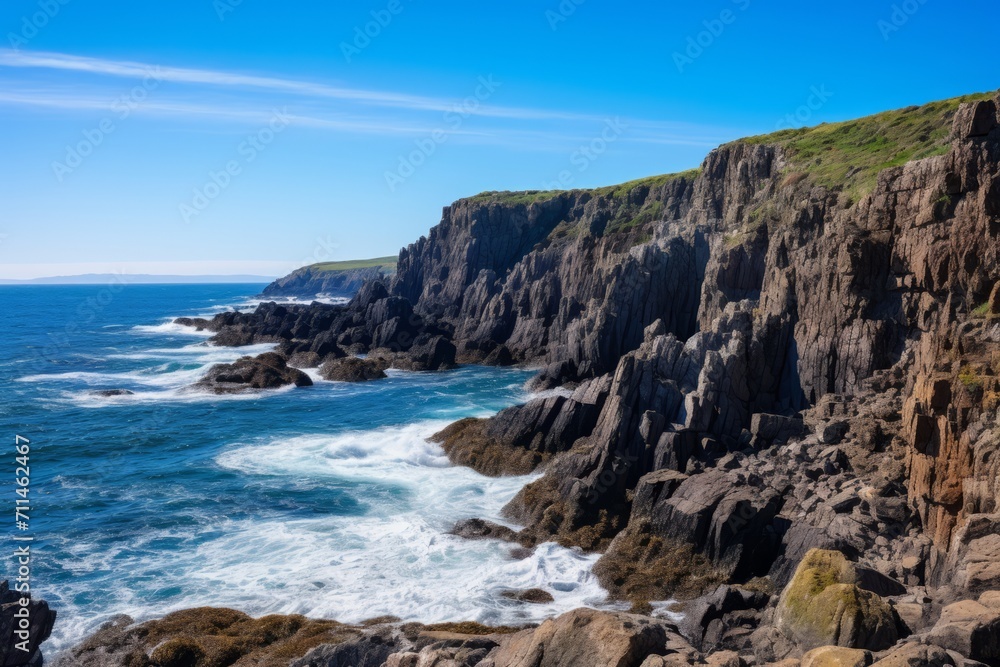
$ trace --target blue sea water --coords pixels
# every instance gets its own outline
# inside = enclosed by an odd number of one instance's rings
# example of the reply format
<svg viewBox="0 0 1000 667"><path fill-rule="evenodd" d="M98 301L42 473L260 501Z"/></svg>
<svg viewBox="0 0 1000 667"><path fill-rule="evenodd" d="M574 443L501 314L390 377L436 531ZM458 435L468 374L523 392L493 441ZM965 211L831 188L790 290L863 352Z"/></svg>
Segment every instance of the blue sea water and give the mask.
<svg viewBox="0 0 1000 667"><path fill-rule="evenodd" d="M0 286L0 307L9 325L0 352L0 442L6 442L8 471L0 470L0 507L10 507L0 531L14 545L14 436L31 440L32 590L59 612L56 629L46 651L49 656L79 640L115 614L126 613L140 620L196 605L228 606L252 613L299 613L351 622L388 614L424 622L470 620L499 624L532 621L582 605L601 606L605 594L589 571L595 558L547 543L526 558L515 558L506 543L462 540L447 533L456 520L476 516L500 521L499 510L531 477L490 479L451 464L427 437L457 418L488 415L525 399L526 370L467 367L440 373L393 372L388 380L358 385L319 381L312 387L221 398L189 388L212 365L271 347L214 348L203 335L170 323L173 318L252 308L260 285ZM553 605L523 605L501 597L503 589L541 587L555 595ZM0 552L0 576L11 577L15 559ZM122 388L132 394L103 398L96 391Z"/></svg>

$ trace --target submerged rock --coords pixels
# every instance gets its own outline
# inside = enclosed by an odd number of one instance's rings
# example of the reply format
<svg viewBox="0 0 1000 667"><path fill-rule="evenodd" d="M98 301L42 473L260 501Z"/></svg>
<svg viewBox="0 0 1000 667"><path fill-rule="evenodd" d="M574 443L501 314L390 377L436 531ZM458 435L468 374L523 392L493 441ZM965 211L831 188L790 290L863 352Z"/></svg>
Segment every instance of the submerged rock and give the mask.
<svg viewBox="0 0 1000 667"><path fill-rule="evenodd" d="M541 604L554 602L554 598L549 592L536 588L524 590L514 590L504 591L501 595L505 598L516 601L537 604Z"/></svg>
<svg viewBox="0 0 1000 667"><path fill-rule="evenodd" d="M123 396L134 395L134 392L124 389L112 389L108 390L94 390L93 395L101 397L116 397Z"/></svg>

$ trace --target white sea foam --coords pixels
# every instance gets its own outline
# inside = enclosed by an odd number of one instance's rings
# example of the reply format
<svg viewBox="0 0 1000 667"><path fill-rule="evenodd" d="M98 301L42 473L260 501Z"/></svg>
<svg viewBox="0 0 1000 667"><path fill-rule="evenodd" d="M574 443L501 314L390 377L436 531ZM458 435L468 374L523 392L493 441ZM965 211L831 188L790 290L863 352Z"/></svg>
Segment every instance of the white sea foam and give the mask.
<svg viewBox="0 0 1000 667"><path fill-rule="evenodd" d="M558 388L534 392L529 392L527 396L527 400L544 399L559 396L566 398L570 398L575 393L571 390L563 387L556 387Z"/></svg>
<svg viewBox="0 0 1000 667"><path fill-rule="evenodd" d="M214 332L203 330L200 331L194 327L178 324L174 322L174 318L170 318L156 325L138 325L131 328L133 332L145 334L165 335L182 335L206 338L213 336Z"/></svg>
<svg viewBox="0 0 1000 667"><path fill-rule="evenodd" d="M255 483L284 488L291 483L352 488L366 506L364 516L328 516L289 521L270 519L236 522L222 518L184 535L176 531L149 536L149 543L172 538L182 543L177 549L140 556L112 554L87 545L73 546L81 583L61 592L67 620L55 637L56 647L93 629L105 618L75 604L75 595L95 586L94 577L114 558L115 570L127 575L106 574L115 594L114 611L142 619L183 608L205 605L236 607L252 614L293 613L352 622L386 614L427 622L472 620L492 624L515 624L540 620L580 606L614 608L590 570L598 557L549 543L538 546L528 557L514 558L511 545L493 540L471 541L447 534L456 521L475 516L503 523L499 510L533 477L486 478L467 468L450 466L441 448L425 440L447 422L435 422L326 436L306 436L268 443L235 445L215 457L217 465L253 479ZM542 588L552 594L555 602L537 605L516 603L501 596L508 589ZM149 595L177 588L178 595L151 609ZM196 539L199 531L212 534L194 547L182 544Z"/></svg>
<svg viewBox="0 0 1000 667"><path fill-rule="evenodd" d="M19 382L85 384L89 389L66 392L65 398L84 407L103 407L131 403L146 403L167 401L192 402L227 400L253 400L263 397L262 393L216 395L192 388L215 364L231 363L244 356L254 356L273 350L274 344L264 344L239 347L218 347L200 343L177 348L152 349L144 352L109 355L108 359L120 359L159 362L152 366L129 372L106 372L84 371L31 375L18 378ZM132 393L111 396L102 396L95 393L103 389L126 389ZM275 391L287 390L292 387L286 387Z"/></svg>

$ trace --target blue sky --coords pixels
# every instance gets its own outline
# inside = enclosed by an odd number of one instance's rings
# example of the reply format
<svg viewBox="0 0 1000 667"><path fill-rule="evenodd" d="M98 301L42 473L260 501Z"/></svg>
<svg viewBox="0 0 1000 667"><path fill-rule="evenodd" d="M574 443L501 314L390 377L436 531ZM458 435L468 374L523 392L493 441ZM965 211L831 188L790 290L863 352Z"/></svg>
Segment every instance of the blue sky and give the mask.
<svg viewBox="0 0 1000 667"><path fill-rule="evenodd" d="M1000 24L993 3L924 1L811 3L741 0L689 3L576 0L481 2L395 0L289 3L260 0L178 0L155 3L113 0L6 0L0 10L0 197L0 279L101 272L277 275L304 263L393 254L437 223L443 205L480 191L588 187L692 168L718 143L788 125L810 125L1000 87L995 40Z"/></svg>

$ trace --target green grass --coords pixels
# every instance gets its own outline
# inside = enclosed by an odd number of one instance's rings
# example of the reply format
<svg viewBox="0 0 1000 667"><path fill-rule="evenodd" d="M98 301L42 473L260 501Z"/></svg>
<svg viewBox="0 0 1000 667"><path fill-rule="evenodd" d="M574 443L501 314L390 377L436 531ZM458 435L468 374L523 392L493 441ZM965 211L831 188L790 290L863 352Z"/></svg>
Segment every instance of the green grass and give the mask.
<svg viewBox="0 0 1000 667"><path fill-rule="evenodd" d="M739 140L747 143L780 145L786 149L789 157L789 175L805 174L816 184L845 193L853 203L873 190L880 171L915 160L946 153L954 114L962 103L990 99L996 92L969 95L883 113L851 121L821 125L816 127L783 131Z"/></svg>
<svg viewBox="0 0 1000 667"><path fill-rule="evenodd" d="M991 312L990 302L984 302L984 303L975 308L972 312L972 316L980 318L986 318L990 316Z"/></svg>
<svg viewBox="0 0 1000 667"><path fill-rule="evenodd" d="M958 378L966 388L972 391L980 390L983 385L983 378L976 368L966 363L959 371Z"/></svg>
<svg viewBox="0 0 1000 667"><path fill-rule="evenodd" d="M596 196L604 196L616 199L625 199L630 192L639 187L646 186L650 188L660 186L674 180L685 178L693 181L700 173L700 167L682 172L653 176L627 182L622 184L593 189L589 191Z"/></svg>
<svg viewBox="0 0 1000 667"><path fill-rule="evenodd" d="M548 191L490 191L481 193L467 199L473 202L489 202L493 201L507 205L516 205L520 204L527 205L552 199L566 191L554 190Z"/></svg>
<svg viewBox="0 0 1000 667"><path fill-rule="evenodd" d="M590 189L559 190L501 191L487 191L468 198L468 201L481 203L486 202L495 202L508 205L527 205L553 199L558 196L565 193L581 193L588 192L595 196L602 196L617 199L623 199L633 190L642 186L655 187L680 178L687 178L692 180L700 173L700 169L693 169L684 172L660 175L639 179L616 185Z"/></svg>
<svg viewBox="0 0 1000 667"><path fill-rule="evenodd" d="M311 266L314 270L327 272L342 271L348 271L369 268L381 267L395 272L397 261L397 256L388 256L384 257L361 260L351 260L347 261L319 263Z"/></svg>

